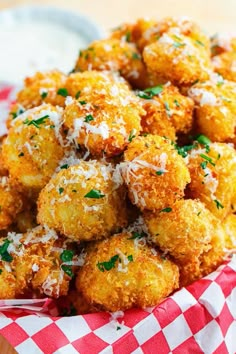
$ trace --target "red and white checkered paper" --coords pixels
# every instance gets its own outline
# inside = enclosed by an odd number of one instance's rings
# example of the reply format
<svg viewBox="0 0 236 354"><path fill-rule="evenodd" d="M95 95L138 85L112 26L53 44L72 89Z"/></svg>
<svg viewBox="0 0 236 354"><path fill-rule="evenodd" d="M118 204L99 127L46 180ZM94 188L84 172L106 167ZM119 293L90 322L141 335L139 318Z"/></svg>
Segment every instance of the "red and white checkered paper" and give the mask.
<svg viewBox="0 0 236 354"><path fill-rule="evenodd" d="M211 274L189 286L178 291L154 308L145 310L137 309L127 310L122 317L112 321L110 313L100 313L69 317L55 317L56 311L52 301L47 299L26 301L22 300L0 301L0 332L15 348L19 354L72 354L76 353L85 354L107 353L122 354L154 354L165 354L169 353L178 354L196 354L200 353L209 354L236 354L236 256L231 261L224 264ZM0 110L6 109L13 98L12 88L6 86L2 91L0 86ZM0 112L0 119L7 115Z"/></svg>

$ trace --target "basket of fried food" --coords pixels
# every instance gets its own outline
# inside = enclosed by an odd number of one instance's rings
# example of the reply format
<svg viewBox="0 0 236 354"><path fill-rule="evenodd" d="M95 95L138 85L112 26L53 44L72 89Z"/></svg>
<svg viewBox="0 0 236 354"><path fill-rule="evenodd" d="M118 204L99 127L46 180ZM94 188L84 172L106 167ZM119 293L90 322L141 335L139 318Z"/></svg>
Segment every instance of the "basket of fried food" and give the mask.
<svg viewBox="0 0 236 354"><path fill-rule="evenodd" d="M8 135L1 138L0 162L0 299L54 298L59 304L69 299L78 314L106 311L112 312L156 306L177 289L188 285L212 272L235 251L236 239L236 115L235 38L226 43L215 36L212 40L194 23L187 19L179 20L168 18L160 21L142 19L132 24L125 24L113 31L109 38L96 41L80 52L74 68L69 75L56 70L44 73L38 72L32 77L27 77L12 106L7 121Z"/></svg>

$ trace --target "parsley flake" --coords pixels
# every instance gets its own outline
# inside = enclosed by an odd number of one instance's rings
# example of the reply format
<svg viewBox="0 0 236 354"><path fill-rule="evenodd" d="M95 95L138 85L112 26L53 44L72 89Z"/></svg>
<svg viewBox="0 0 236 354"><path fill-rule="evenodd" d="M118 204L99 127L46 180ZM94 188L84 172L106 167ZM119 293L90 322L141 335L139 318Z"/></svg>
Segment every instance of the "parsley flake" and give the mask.
<svg viewBox="0 0 236 354"><path fill-rule="evenodd" d="M78 99L80 97L81 91L79 91L75 94L75 98Z"/></svg>
<svg viewBox="0 0 236 354"><path fill-rule="evenodd" d="M64 262L68 262L72 261L74 255L74 251L70 250L63 250L63 251L60 256L60 259Z"/></svg>
<svg viewBox="0 0 236 354"><path fill-rule="evenodd" d="M200 154L199 156L201 157L208 162L213 166L215 166L215 164L210 157L205 155L206 154Z"/></svg>
<svg viewBox="0 0 236 354"><path fill-rule="evenodd" d="M144 91L139 91L137 95L141 98L146 99L151 99L156 95L157 95L161 94L164 88L163 89L163 85L159 85L157 86L145 89Z"/></svg>
<svg viewBox="0 0 236 354"><path fill-rule="evenodd" d="M94 117L90 114L86 116L84 120L84 122L88 122L87 123L94 120Z"/></svg>
<svg viewBox="0 0 236 354"><path fill-rule="evenodd" d="M65 189L61 187L58 189L60 195L61 194L62 194L64 190Z"/></svg>
<svg viewBox="0 0 236 354"><path fill-rule="evenodd" d="M88 198L99 199L104 197L105 195L106 194L102 194L100 190L93 189L91 190L83 197Z"/></svg>
<svg viewBox="0 0 236 354"><path fill-rule="evenodd" d="M10 262L14 259L13 258L7 250L9 245L10 245L10 241L7 239L5 239L3 244L0 247L0 252L1 260L3 261Z"/></svg>
<svg viewBox="0 0 236 354"><path fill-rule="evenodd" d="M214 201L216 205L217 209L223 209L224 207L216 198Z"/></svg>
<svg viewBox="0 0 236 354"><path fill-rule="evenodd" d="M201 46L205 47L204 43L199 40L194 41L197 42L195 43Z"/></svg>
<svg viewBox="0 0 236 354"><path fill-rule="evenodd" d="M130 42L131 40L131 34L129 30L125 35L125 38L126 42Z"/></svg>
<svg viewBox="0 0 236 354"><path fill-rule="evenodd" d="M141 59L140 54L133 52L132 55L132 59L139 60Z"/></svg>
<svg viewBox="0 0 236 354"><path fill-rule="evenodd" d="M128 140L129 142L133 142L132 141L135 137L135 131L136 130L132 129L129 135Z"/></svg>
<svg viewBox="0 0 236 354"><path fill-rule="evenodd" d="M201 134L197 136L196 139L199 143L203 145L207 145L211 144L211 142L209 138L202 134Z"/></svg>
<svg viewBox="0 0 236 354"><path fill-rule="evenodd" d="M84 100L78 102L82 105L84 105L88 103Z"/></svg>
<svg viewBox="0 0 236 354"><path fill-rule="evenodd" d="M164 212L168 213L172 211L172 208L170 207L168 207L163 209L159 212Z"/></svg>
<svg viewBox="0 0 236 354"><path fill-rule="evenodd" d="M129 262L133 262L133 255L128 255L127 258Z"/></svg>
<svg viewBox="0 0 236 354"><path fill-rule="evenodd" d="M68 169L69 167L69 165L67 164L63 164L65 165L60 166L60 169Z"/></svg>
<svg viewBox="0 0 236 354"><path fill-rule="evenodd" d="M24 156L24 153L22 152L18 154L18 157L20 157Z"/></svg>
<svg viewBox="0 0 236 354"><path fill-rule="evenodd" d="M44 99L47 97L48 93L47 91L43 91L41 94L41 98Z"/></svg>
<svg viewBox="0 0 236 354"><path fill-rule="evenodd" d="M64 263L61 267L61 268L64 272L65 273L71 278L74 276L72 269L72 267L67 265L64 265Z"/></svg>
<svg viewBox="0 0 236 354"><path fill-rule="evenodd" d="M176 106L176 107L180 107L180 104L179 103L175 98L174 102Z"/></svg>
<svg viewBox="0 0 236 354"><path fill-rule="evenodd" d="M142 231L141 233L137 232L132 232L131 234L133 235L127 239L129 240L136 239L140 239L146 236L146 234Z"/></svg>
<svg viewBox="0 0 236 354"><path fill-rule="evenodd" d="M42 117L34 120L29 120L28 118L22 123L28 125L28 126L32 125L36 127L36 128L40 128L40 125L44 124L46 119L50 118L49 117L49 115L46 115Z"/></svg>
<svg viewBox="0 0 236 354"><path fill-rule="evenodd" d="M97 264L98 269L102 272L112 270L110 269L115 268L115 265L118 260L119 260L119 256L117 255L113 255L115 256L111 257L109 261L99 262Z"/></svg>
<svg viewBox="0 0 236 354"><path fill-rule="evenodd" d="M67 97L68 95L68 90L65 88L59 88L57 92L57 95L59 95L63 97Z"/></svg>
<svg viewBox="0 0 236 354"><path fill-rule="evenodd" d="M158 170L157 172L156 170L156 175L160 176L164 174L165 172L162 170Z"/></svg>

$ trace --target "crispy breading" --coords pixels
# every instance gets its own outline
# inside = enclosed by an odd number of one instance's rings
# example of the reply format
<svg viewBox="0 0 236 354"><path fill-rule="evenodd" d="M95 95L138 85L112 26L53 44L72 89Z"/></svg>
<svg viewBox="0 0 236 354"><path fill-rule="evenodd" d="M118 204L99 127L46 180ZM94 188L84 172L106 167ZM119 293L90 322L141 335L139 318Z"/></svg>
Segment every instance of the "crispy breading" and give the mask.
<svg viewBox="0 0 236 354"><path fill-rule="evenodd" d="M8 170L12 181L21 185L26 189L31 189L40 190L48 182L55 170L59 162L65 154L64 137L62 122L62 109L48 104L37 107L27 111L16 118L2 147L2 154L4 163Z"/></svg>
<svg viewBox="0 0 236 354"><path fill-rule="evenodd" d="M77 290L82 293L89 304L97 306L104 310L109 311L125 310L134 307L139 307L143 308L155 305L159 303L174 290L178 288L179 273L178 268L174 263L167 259L163 259L159 253L153 248L142 243L138 244L133 237L132 233L123 231L123 233L114 235L110 238L96 243L86 248L87 255L85 259L85 264L78 272L76 282Z"/></svg>
<svg viewBox="0 0 236 354"><path fill-rule="evenodd" d="M183 159L177 152L174 146L166 139L158 136L150 135L135 138L129 145L124 154L125 162L121 164L122 175L128 188L130 200L142 210L146 209L151 210L159 210L170 206L174 201L183 197L186 184L190 182L190 177L189 172Z"/></svg>
<svg viewBox="0 0 236 354"><path fill-rule="evenodd" d="M92 240L107 237L114 232L127 225L127 217L125 199L126 195L121 177L114 171L111 164L107 165L91 160L87 162L82 161L77 165L61 170L58 174L53 177L41 192L38 201L38 222L43 225L45 224L55 229L70 238L77 241L86 240Z"/></svg>

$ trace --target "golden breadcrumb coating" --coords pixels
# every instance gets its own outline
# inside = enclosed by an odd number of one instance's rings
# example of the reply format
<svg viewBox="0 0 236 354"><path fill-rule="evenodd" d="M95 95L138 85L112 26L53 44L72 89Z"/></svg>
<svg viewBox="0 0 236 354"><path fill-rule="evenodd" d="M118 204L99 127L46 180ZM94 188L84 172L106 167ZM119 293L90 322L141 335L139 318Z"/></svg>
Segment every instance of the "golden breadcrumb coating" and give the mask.
<svg viewBox="0 0 236 354"><path fill-rule="evenodd" d="M62 109L59 107L54 107L50 105L42 105L27 111L14 120L8 135L3 144L2 151L4 163L9 171L11 180L22 185L26 189L31 189L40 190L49 180L55 169L65 153L64 140L64 135L62 125Z"/></svg>
<svg viewBox="0 0 236 354"><path fill-rule="evenodd" d="M56 302L60 317L61 316L65 316L82 315L90 313L94 313L99 311L96 307L89 304L88 303L85 299L82 294L77 291L73 289L74 290L69 290L68 294L69 295L60 297Z"/></svg>
<svg viewBox="0 0 236 354"><path fill-rule="evenodd" d="M167 32L172 28L177 28L180 33L191 38L193 40L197 41L203 45L204 45L208 52L209 51L210 45L210 40L197 24L190 20L186 18L174 18L168 17L161 20L157 21L153 19L147 19L143 18L139 19L134 23L130 24L124 24L119 27L112 32L111 38L116 38L128 42L135 43L140 50L143 51L144 47L152 43L157 41L163 34Z"/></svg>
<svg viewBox="0 0 236 354"><path fill-rule="evenodd" d="M9 179L9 178L5 176L1 176L3 177L0 177L0 230L7 229L7 227L13 223L18 213L19 213L23 210L24 204L24 200L22 195L17 191L15 187L10 184Z"/></svg>
<svg viewBox="0 0 236 354"><path fill-rule="evenodd" d="M78 257L74 255L74 251L68 245L68 241L58 237L55 231L40 226L31 230L24 234L17 234L13 232L9 232L6 238L0 239L0 252L1 256L0 267L1 271L0 284L0 299L16 298L23 295L28 292L33 290L37 293L56 298L67 294L70 280L73 275L73 267L71 263L78 264Z"/></svg>
<svg viewBox="0 0 236 354"><path fill-rule="evenodd" d="M178 88L168 83L165 85L159 85L139 93L138 95L144 98L143 103L143 108L147 111L146 115L142 117L142 126L144 132L167 137L174 142L175 138L174 130L177 133L188 133L192 128L194 101L180 94ZM154 95L156 91L158 94Z"/></svg>
<svg viewBox="0 0 236 354"><path fill-rule="evenodd" d="M197 200L181 200L175 203L168 211L156 213L145 213L144 218L149 230L153 242L161 248L161 250L171 255L176 262L180 267L180 284L184 286L189 284L195 280L207 274L213 270L221 263L223 258L224 238L224 234L220 227L217 219L205 208L204 204Z"/></svg>
<svg viewBox="0 0 236 354"><path fill-rule="evenodd" d="M89 304L97 306L104 310L109 311L125 310L134 307L139 307L143 308L156 305L178 287L178 280L179 276L178 267L168 259L162 259L160 255L155 249L150 247L143 242L135 243L134 235L130 232L125 232L117 234L108 239L96 243L86 248L87 253L84 266L79 271L77 275L76 284L77 290L82 293Z"/></svg>
<svg viewBox="0 0 236 354"><path fill-rule="evenodd" d="M198 83L191 88L188 92L189 96L195 101L195 107L196 119L199 132L206 135L214 142L223 142L235 137L236 118L235 120L236 112L236 83L222 80L219 76L218 81L216 76L216 82L212 80L202 83Z"/></svg>
<svg viewBox="0 0 236 354"><path fill-rule="evenodd" d="M212 60L213 67L215 72L219 74L225 79L236 82L236 48L235 51L226 52L219 55L213 57Z"/></svg>
<svg viewBox="0 0 236 354"><path fill-rule="evenodd" d="M159 78L159 82L165 83L166 81L170 81L177 86L187 86L191 85L198 80L199 81L204 81L208 79L211 66L209 54L204 44L184 35L176 28L171 28L169 31L164 33L158 40L144 48L143 55L144 61L147 66L148 71Z"/></svg>
<svg viewBox="0 0 236 354"><path fill-rule="evenodd" d="M203 145L199 146L191 151L188 158L188 167L190 172L191 180L190 184L188 186L188 195L192 198L199 198L213 214L218 218L222 220L231 210L231 206L236 197L236 150L230 145L223 143L210 143L209 145L204 147Z"/></svg>
<svg viewBox="0 0 236 354"><path fill-rule="evenodd" d="M122 182L120 175L114 171L112 165L107 165L94 161L86 162L82 161L77 165L61 170L58 174L53 177L41 192L38 201L38 222L43 225L53 228L70 238L77 241L84 240L92 240L107 237L120 228L126 226L127 222L125 199L126 194Z"/></svg>
<svg viewBox="0 0 236 354"><path fill-rule="evenodd" d="M222 226L224 229L226 237L225 243L227 244L225 245L228 250L231 250L235 251L236 249L236 214L230 214L223 220L222 225Z"/></svg>
<svg viewBox="0 0 236 354"><path fill-rule="evenodd" d="M101 81L97 87L89 86L85 93L81 93L79 99L69 101L65 109L64 114L65 125L69 128L70 139L75 141L78 144L84 147L94 156L102 157L104 155L109 157L122 153L134 135L139 135L141 128L141 116L144 112L138 97L128 88L126 84L117 82L113 81Z"/></svg>
<svg viewBox="0 0 236 354"><path fill-rule="evenodd" d="M142 59L141 55L134 44L123 41L116 39L103 39L92 42L88 48L81 51L75 66L76 71L96 70L103 71L105 70L119 72L133 87L138 88L142 88L145 86L144 83L146 79L146 69Z"/></svg>
<svg viewBox="0 0 236 354"><path fill-rule="evenodd" d="M17 99L17 103L21 105L26 109L28 109L39 106L43 103L49 103L55 105L64 106L65 97L62 90L61 92L58 90L65 88L66 75L56 70L45 72L46 73L38 72L33 76L25 78L24 86L22 90L18 92Z"/></svg>
<svg viewBox="0 0 236 354"><path fill-rule="evenodd" d="M142 210L146 209L151 210L158 210L169 207L174 201L183 197L186 184L190 182L190 177L189 172L183 159L177 152L174 146L169 143L169 141L161 137L152 135L148 135L135 138L129 145L124 154L125 162L121 166L122 174L125 182L128 188L130 200Z"/></svg>

